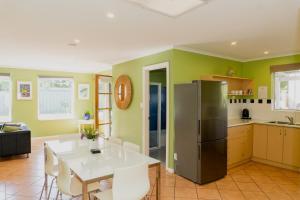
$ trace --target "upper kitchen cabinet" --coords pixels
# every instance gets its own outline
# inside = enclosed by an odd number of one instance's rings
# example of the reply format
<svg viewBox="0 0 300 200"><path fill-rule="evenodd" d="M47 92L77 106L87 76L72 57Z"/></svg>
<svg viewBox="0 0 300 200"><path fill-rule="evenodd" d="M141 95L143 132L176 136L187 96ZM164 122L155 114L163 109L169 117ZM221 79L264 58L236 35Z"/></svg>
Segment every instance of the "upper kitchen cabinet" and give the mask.
<svg viewBox="0 0 300 200"><path fill-rule="evenodd" d="M208 76L203 76L202 79L207 80L226 81L228 85L228 95L235 96L249 96L253 95L253 80L251 79L246 78L229 76L214 75L210 75Z"/></svg>

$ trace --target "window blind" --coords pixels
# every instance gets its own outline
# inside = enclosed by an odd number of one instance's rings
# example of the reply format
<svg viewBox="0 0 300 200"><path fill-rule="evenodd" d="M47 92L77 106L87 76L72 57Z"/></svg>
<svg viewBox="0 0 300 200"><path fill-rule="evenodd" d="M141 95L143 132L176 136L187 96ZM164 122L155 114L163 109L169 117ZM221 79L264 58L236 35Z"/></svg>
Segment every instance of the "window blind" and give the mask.
<svg viewBox="0 0 300 200"><path fill-rule="evenodd" d="M296 70L300 70L300 63L295 63L291 64L277 65L270 66L270 72L272 73L277 72L292 71Z"/></svg>

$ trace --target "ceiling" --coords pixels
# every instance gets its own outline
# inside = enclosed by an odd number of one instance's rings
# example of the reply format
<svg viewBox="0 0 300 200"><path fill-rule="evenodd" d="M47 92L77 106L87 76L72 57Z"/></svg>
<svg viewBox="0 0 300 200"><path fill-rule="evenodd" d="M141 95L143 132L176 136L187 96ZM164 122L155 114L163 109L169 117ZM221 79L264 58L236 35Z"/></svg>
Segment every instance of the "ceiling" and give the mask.
<svg viewBox="0 0 300 200"><path fill-rule="evenodd" d="M81 72L98 72L110 68L111 65L142 56L158 52L174 47L244 61L268 57L299 53L300 49L300 0L211 0L206 4L175 18L166 16L143 8L125 0L28 0L24 1L16 0L0 0L0 65L13 67ZM79 39L80 43L76 46L67 45L75 39ZM114 12L115 18L111 19L106 17L107 12ZM231 46L231 41L237 41L237 45ZM264 55L263 51L269 51L268 55Z"/></svg>

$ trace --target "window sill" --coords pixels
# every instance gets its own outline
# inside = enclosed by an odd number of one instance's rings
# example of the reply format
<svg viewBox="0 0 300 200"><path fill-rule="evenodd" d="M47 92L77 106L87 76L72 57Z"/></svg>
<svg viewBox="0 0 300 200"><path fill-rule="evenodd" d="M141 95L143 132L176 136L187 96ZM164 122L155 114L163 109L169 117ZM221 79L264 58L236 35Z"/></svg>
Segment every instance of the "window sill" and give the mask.
<svg viewBox="0 0 300 200"><path fill-rule="evenodd" d="M47 121L62 120L69 120L74 119L74 116L72 115L39 115L38 118L39 121Z"/></svg>

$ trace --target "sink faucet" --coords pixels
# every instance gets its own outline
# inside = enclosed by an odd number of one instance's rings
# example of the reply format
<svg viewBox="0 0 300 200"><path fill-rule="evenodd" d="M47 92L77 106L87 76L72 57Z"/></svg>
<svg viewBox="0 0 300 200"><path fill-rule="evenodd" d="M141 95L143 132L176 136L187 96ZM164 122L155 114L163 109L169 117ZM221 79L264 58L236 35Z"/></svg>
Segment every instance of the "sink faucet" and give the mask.
<svg viewBox="0 0 300 200"><path fill-rule="evenodd" d="M291 116L287 116L285 117L289 120L289 124L292 125L294 124L294 118Z"/></svg>
<svg viewBox="0 0 300 200"><path fill-rule="evenodd" d="M1 126L0 131L3 131L6 124L7 123L3 123L2 128Z"/></svg>

